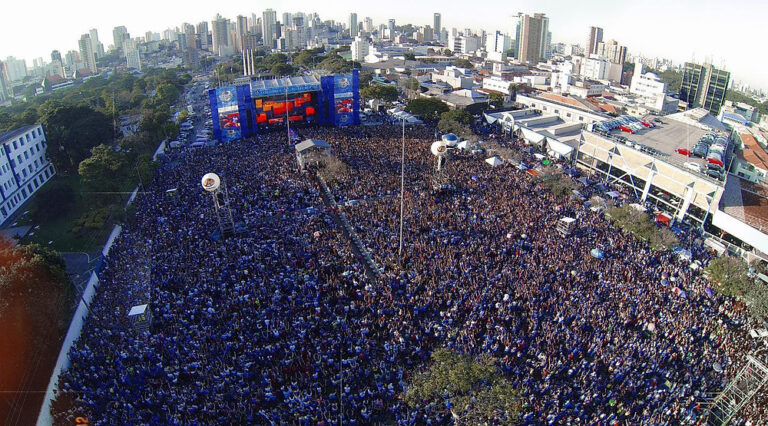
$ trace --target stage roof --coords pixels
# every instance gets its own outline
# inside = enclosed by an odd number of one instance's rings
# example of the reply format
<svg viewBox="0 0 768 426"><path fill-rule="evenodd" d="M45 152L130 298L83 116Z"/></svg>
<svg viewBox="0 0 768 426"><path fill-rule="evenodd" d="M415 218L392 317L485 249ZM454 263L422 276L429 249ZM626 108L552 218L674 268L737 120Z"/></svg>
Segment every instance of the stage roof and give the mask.
<svg viewBox="0 0 768 426"><path fill-rule="evenodd" d="M278 95L286 93L286 87L289 94L321 90L321 83L315 76L309 75L288 77L266 80L255 80L250 82L251 90L251 96L255 98Z"/></svg>

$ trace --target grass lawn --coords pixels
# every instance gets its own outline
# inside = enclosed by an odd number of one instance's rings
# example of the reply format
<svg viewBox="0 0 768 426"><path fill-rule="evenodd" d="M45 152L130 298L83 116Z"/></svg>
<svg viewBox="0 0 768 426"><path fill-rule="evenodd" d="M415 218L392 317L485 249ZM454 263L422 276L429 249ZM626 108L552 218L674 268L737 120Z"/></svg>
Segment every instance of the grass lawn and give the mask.
<svg viewBox="0 0 768 426"><path fill-rule="evenodd" d="M72 232L76 220L85 213L94 208L88 200L80 197L84 189L77 174L67 176L56 175L47 184L56 181L65 181L71 185L78 199L69 212L45 223L36 223L30 214L25 215L18 221L18 225L30 225L34 227L20 242L24 244L36 243L49 247L60 252L86 252L99 250L106 241L114 225L113 221L107 220L103 228L97 229L86 228L76 234ZM38 199L32 198L28 210L33 211L37 206ZM44 208L56 209L56 206L44 206ZM128 196L123 197L126 201ZM35 225L40 228L34 229Z"/></svg>

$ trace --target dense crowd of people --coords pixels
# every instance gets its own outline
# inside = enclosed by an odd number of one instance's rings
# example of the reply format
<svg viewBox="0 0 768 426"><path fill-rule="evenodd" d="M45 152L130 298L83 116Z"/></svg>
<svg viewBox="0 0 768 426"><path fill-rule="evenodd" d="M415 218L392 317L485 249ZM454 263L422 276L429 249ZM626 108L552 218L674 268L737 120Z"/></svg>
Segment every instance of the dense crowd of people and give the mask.
<svg viewBox="0 0 768 426"><path fill-rule="evenodd" d="M526 424L663 424L700 422L703 400L722 389L757 343L746 337L748 319L742 306L707 291L708 281L669 251L652 251L647 244L619 230L575 197L551 195L533 176L509 165L491 167L479 156L453 150L440 186L435 186L435 161L428 149L436 134L432 126L412 126L406 130L404 256L398 259L401 126L301 129L301 137L326 139L349 171L330 182L331 191L383 274L382 280L371 281L327 206L311 173L298 173L283 133L267 134L213 148L168 154L149 189L136 198L136 215L128 221L99 274L100 283L83 333L69 354L71 365L62 375L52 414L58 423L84 415L101 424L149 423L350 424L445 424L453 418L444 404L426 402L420 407L407 407L401 398L410 377L425 368L433 350L443 346L469 355L492 354L524 398L520 421ZM215 242L210 233L217 227L210 197L199 188L201 175L213 171L224 177L235 221L243 221L249 233ZM126 315L131 306L148 302L154 318L148 332L133 329ZM555 231L555 223L564 216L577 218L578 228L566 238ZM530 163L535 161L516 140L492 136ZM758 405L740 420L766 418ZM706 262L708 253L691 245L696 256ZM589 255L594 247L605 251L602 260ZM726 370L723 375L712 368L716 362Z"/></svg>

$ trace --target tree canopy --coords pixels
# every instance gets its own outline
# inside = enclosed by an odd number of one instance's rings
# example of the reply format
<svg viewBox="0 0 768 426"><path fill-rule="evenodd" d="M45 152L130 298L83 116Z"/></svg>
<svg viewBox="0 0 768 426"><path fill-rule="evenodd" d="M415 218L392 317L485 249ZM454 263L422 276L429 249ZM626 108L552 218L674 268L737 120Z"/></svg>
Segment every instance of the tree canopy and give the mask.
<svg viewBox="0 0 768 426"><path fill-rule="evenodd" d="M648 241L652 249L658 250L671 248L680 242L671 230L664 228L658 228L648 215L644 212L638 210L629 205L624 205L626 206L610 208L607 213L613 223L628 232L634 234L637 238Z"/></svg>
<svg viewBox="0 0 768 426"><path fill-rule="evenodd" d="M428 119L435 119L439 117L441 113L449 111L448 105L444 102L438 99L432 98L417 98L410 101L409 102L406 107L406 111L417 116Z"/></svg>
<svg viewBox="0 0 768 426"><path fill-rule="evenodd" d="M428 370L412 377L404 398L407 404L412 407L423 406L425 402L438 404L450 411L460 424L476 425L483 424L516 424L522 407L519 393L511 383L495 365L493 359L488 357L477 360L470 357L461 355L446 349L441 349L433 352Z"/></svg>
<svg viewBox="0 0 768 426"><path fill-rule="evenodd" d="M392 102L398 99L398 92L397 88L393 86L379 85L375 85L373 86L365 87L360 90L360 96L364 99L377 99L382 100L388 102Z"/></svg>
<svg viewBox="0 0 768 426"><path fill-rule="evenodd" d="M75 170L78 163L86 158L93 147L99 144L112 142L113 129L110 120L104 114L85 105L73 106L57 103L46 105L41 118L49 145L47 150L50 160L59 171L65 173Z"/></svg>

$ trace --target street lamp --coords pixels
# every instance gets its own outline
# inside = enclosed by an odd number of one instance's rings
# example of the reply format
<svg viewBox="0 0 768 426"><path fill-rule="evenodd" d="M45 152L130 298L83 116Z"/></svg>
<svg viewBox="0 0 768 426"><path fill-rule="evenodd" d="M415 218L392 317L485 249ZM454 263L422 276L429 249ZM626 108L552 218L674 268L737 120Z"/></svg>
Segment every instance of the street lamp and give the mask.
<svg viewBox="0 0 768 426"><path fill-rule="evenodd" d="M402 258L403 236L403 225L404 203L404 162L405 140L405 116L402 119L402 133L401 156L401 182L400 205L400 221L399 244L399 248L398 253L399 261L401 264Z"/></svg>

